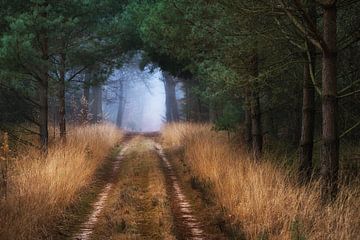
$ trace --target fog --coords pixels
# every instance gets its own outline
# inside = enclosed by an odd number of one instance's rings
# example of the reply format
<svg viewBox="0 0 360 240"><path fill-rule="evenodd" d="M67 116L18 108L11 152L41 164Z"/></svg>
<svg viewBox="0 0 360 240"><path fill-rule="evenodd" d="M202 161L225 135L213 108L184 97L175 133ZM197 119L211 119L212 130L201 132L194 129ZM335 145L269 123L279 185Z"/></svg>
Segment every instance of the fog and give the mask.
<svg viewBox="0 0 360 240"><path fill-rule="evenodd" d="M148 132L158 131L165 122L165 95L164 84L162 81L162 71L158 68L152 69L146 68L144 71L139 68L140 56L135 56L131 61L123 65L120 69L116 69L110 77L103 88L103 117L107 120L117 123L121 127L129 131ZM119 105L123 100L123 112L120 125L118 121ZM121 92L121 85L122 83L123 95Z"/></svg>

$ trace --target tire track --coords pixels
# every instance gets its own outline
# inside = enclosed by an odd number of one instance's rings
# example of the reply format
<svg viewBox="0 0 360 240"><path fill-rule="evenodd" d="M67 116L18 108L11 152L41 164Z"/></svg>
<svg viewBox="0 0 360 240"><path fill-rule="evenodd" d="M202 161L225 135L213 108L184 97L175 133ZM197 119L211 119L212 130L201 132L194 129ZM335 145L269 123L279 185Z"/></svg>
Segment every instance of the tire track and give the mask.
<svg viewBox="0 0 360 240"><path fill-rule="evenodd" d="M109 182L105 186L103 190L99 193L96 201L92 205L92 211L89 216L85 222L81 224L80 229L74 236L72 239L77 240L89 240L93 232L94 228L103 209L110 192L114 185L114 182L120 166L120 164L124 156L124 155L128 148L127 143L115 160L113 164L112 171L109 178ZM125 136L125 142L128 142L131 138L131 136Z"/></svg>
<svg viewBox="0 0 360 240"><path fill-rule="evenodd" d="M174 170L171 164L165 155L162 146L159 144L155 144L155 149L159 156L163 164L165 169L166 177L168 183L168 187L169 195L172 201L172 209L174 217L174 222L177 233L179 239L202 240L207 239L201 223L196 218L193 213L192 207L189 201L183 193L183 191L180 185Z"/></svg>

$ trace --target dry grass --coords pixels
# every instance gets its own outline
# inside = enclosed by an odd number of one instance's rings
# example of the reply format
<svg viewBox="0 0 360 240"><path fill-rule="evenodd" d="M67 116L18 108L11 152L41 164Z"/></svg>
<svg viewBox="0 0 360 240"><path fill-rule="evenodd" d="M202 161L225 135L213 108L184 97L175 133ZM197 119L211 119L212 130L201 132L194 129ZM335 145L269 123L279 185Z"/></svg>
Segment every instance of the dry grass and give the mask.
<svg viewBox="0 0 360 240"><path fill-rule="evenodd" d="M336 201L325 206L320 204L319 186L316 182L306 187L300 187L295 184L291 173L281 167L274 164L269 154L261 164L256 164L251 161L245 151L233 148L225 136L211 131L209 125L184 124L173 124L164 128L162 137L165 145L175 147L184 146L185 160L191 170L193 175L210 185L212 193L218 206L225 209L233 223L240 223L241 230L247 239L357 239L360 235L360 193L359 186L343 187Z"/></svg>
<svg viewBox="0 0 360 240"><path fill-rule="evenodd" d="M102 163L111 148L121 139L122 135L120 131L114 126L109 124L101 124L74 128L69 130L68 140L66 146L59 144L53 144L49 150L48 156L45 158L34 151L27 152L14 159L11 165L8 197L0 202L0 239L38 239L47 235L56 222L62 215L67 207L76 201L80 191L90 183L96 171Z"/></svg>

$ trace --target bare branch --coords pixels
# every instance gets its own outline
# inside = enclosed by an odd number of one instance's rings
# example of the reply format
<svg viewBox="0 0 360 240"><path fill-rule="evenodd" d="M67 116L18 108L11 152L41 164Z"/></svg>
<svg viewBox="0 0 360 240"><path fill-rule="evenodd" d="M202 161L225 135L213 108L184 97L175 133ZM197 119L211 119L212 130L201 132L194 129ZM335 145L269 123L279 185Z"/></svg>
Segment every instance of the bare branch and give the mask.
<svg viewBox="0 0 360 240"><path fill-rule="evenodd" d="M354 95L358 93L360 93L360 89L355 91L354 91L350 93L345 94L337 97L339 99L340 99Z"/></svg>
<svg viewBox="0 0 360 240"><path fill-rule="evenodd" d="M278 0L278 1L284 12L285 12L289 19L300 32L312 43L318 48L323 51L327 51L327 47L322 38L319 37L316 33L309 31L313 34L309 34L309 32L306 27L302 24L294 14L290 11L288 9L285 5L282 0Z"/></svg>
<svg viewBox="0 0 360 240"><path fill-rule="evenodd" d="M343 138L345 136L353 130L359 126L360 126L360 121L358 122L354 125L348 129L339 136L339 138Z"/></svg>

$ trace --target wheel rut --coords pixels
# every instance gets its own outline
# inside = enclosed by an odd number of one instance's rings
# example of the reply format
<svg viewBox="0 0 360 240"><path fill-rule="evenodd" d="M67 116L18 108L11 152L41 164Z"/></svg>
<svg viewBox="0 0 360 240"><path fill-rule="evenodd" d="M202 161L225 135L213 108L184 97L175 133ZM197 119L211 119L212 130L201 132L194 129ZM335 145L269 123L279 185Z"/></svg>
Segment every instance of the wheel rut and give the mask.
<svg viewBox="0 0 360 240"><path fill-rule="evenodd" d="M170 209L169 210L169 216L173 218L172 224L176 238L180 240L202 240L209 239L206 233L206 227L197 217L195 213L195 208L185 194L184 188L183 188L171 163L167 158L161 145L157 143L153 140L153 136L141 136L145 138L151 139L150 148L149 150L154 152L155 155L154 162L157 158L160 163L158 169L162 168L160 175L164 176L164 185L163 189L167 189L164 194L168 196ZM112 167L108 182L104 186L102 190L97 196L96 200L92 205L91 212L80 226L79 230L77 232L71 239L78 240L85 240L92 239L98 223L101 225L98 219L101 219L107 203L112 196L112 189L116 189L119 172L121 171L120 166L124 158L128 158L127 150L132 148L129 143L137 134L128 134L123 141L123 148L120 153L114 161ZM143 204L142 207L146 207L145 201L142 203L138 202L137 204ZM141 226L141 219L138 219L137 225ZM137 209L139 216L141 216L141 211Z"/></svg>
<svg viewBox="0 0 360 240"><path fill-rule="evenodd" d="M121 162L123 158L128 146L128 142L132 139L133 135L127 135L124 137L123 144L124 146L119 154L113 163L111 172L108 179L108 183L104 187L103 189L98 195L95 202L92 205L92 211L88 216L86 221L81 224L80 228L77 232L71 239L76 240L86 240L90 239L99 217L104 207L110 192L114 185L115 180L119 170Z"/></svg>
<svg viewBox="0 0 360 240"><path fill-rule="evenodd" d="M177 236L178 239L197 240L203 240L207 239L205 232L203 229L203 225L196 217L194 213L193 208L190 202L185 195L183 190L172 166L170 162L166 157L162 147L160 144L155 144L155 148L163 164L165 172L167 184L168 192L171 199L174 222L175 227Z"/></svg>

